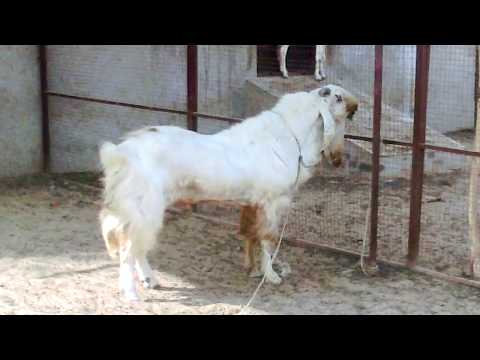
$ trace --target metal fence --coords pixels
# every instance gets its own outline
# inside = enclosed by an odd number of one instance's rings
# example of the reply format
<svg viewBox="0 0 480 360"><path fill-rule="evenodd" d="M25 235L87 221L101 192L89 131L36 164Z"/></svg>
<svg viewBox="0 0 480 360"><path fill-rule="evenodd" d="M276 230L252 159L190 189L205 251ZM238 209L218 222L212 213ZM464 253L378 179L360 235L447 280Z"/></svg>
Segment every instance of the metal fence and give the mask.
<svg viewBox="0 0 480 360"><path fill-rule="evenodd" d="M448 47L423 45L413 46L377 46L328 46L327 81L339 84L358 93L362 104L356 122L347 129L348 167L339 171L328 169L305 186L295 200L293 218L287 229L288 240L293 243L330 249L360 256L365 230L368 226L368 265L373 269L379 261L474 286L480 286L473 276L473 261L479 249L470 236L473 221L468 221L470 161L480 157L479 149L474 146L478 96L478 50L476 46ZM127 99L67 93L57 90L51 66L50 48L44 45L40 49L42 75L45 169L50 169L53 127L62 125L60 120L51 121L52 115L61 118L61 112L74 110L59 103L64 100L124 108L146 112L169 114L190 130L206 133L242 121L230 114L211 113L208 106L202 106L199 99L210 95L199 92L199 82L208 83L212 72L221 66L207 56L199 57L199 45L187 45L185 52L185 78L176 80L185 86L184 103L173 106L140 100L136 103ZM293 67L291 80L279 80L278 63L274 56L274 45L258 45L257 50L257 76L266 78L259 87L278 93L319 86L318 82L306 80L314 67L312 46L299 46L288 65ZM207 216L215 212L235 222L239 209L206 207L197 210ZM261 110L271 104L271 99L263 103L253 102L251 112ZM159 78L150 80L152 88L159 82L165 87L168 83ZM206 84L203 89L215 89L216 84ZM247 89L247 98L256 91Z"/></svg>

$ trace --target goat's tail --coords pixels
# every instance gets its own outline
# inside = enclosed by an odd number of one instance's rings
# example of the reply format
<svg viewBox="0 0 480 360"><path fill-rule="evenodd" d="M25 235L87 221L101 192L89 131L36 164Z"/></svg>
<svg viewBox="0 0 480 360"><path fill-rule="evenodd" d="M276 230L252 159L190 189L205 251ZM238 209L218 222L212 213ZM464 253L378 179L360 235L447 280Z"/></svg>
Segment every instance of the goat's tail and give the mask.
<svg viewBox="0 0 480 360"><path fill-rule="evenodd" d="M114 172L120 168L124 165L126 165L126 158L121 154L117 150L117 146L109 142L104 142L100 149L100 161L105 172L105 173L109 173Z"/></svg>
<svg viewBox="0 0 480 360"><path fill-rule="evenodd" d="M101 215L102 234L111 257L116 258L121 250L131 246L132 250L144 253L153 247L156 234L163 224L163 215L165 204L161 187L157 187L148 176L144 175L142 168L129 159L127 155L119 151L117 146L111 143L104 143L100 150L100 159L104 172L104 208Z"/></svg>

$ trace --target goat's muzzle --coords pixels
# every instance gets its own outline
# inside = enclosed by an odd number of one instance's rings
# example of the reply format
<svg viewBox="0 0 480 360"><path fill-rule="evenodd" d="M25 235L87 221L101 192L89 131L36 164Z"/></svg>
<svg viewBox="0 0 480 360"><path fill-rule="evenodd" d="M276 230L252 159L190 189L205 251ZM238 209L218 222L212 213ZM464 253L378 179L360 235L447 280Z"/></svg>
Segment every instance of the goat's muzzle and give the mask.
<svg viewBox="0 0 480 360"><path fill-rule="evenodd" d="M335 152L331 154L330 159L332 165L336 168L340 168L343 164L343 152L342 152L338 151L340 152Z"/></svg>

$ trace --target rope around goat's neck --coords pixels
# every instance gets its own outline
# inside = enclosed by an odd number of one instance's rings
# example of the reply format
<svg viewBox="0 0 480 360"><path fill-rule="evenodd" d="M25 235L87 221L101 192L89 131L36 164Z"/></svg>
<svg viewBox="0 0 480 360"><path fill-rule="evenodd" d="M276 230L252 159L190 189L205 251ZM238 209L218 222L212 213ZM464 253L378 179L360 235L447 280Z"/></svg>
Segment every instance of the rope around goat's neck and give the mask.
<svg viewBox="0 0 480 360"><path fill-rule="evenodd" d="M297 187L300 176L301 168L310 169L316 167L321 161L321 159L317 162L309 165L305 163L302 151L302 147L301 144L293 130L291 129L283 115L272 110L269 111L274 114L281 119L285 126L289 131L291 135L295 141L297 146L299 155L298 159L298 163L296 179L292 189L294 189ZM320 152L320 154L324 152L327 146L325 143L323 147ZM316 124L312 124L312 128ZM311 134L310 130L308 133Z"/></svg>

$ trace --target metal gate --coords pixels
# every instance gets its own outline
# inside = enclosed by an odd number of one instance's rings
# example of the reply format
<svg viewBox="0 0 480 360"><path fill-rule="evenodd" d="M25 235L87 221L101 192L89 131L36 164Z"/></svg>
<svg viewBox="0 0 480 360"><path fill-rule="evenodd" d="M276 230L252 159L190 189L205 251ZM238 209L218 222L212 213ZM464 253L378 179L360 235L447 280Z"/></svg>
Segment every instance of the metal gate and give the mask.
<svg viewBox="0 0 480 360"><path fill-rule="evenodd" d="M352 124L346 137L350 148L348 169L318 177L306 186L295 205L294 219L288 229L288 240L293 243L320 247L357 255L361 253L364 234L368 230L368 265L374 268L380 261L474 286L480 286L472 277L474 259L479 262L479 244L471 241L470 233L474 219L468 220L468 197L478 186L475 175L470 182L470 160L480 157L479 148L473 145L475 138L473 132L455 128L456 124L473 129L477 115L478 91L478 51L476 46L376 46L336 46L330 61L336 64L328 71L327 80L359 91L362 104L356 124ZM166 63L161 56L147 57L143 49L132 47L96 49L95 58L80 53L82 47L53 47L42 45L40 49L41 58L46 169L57 171L59 162L63 171L78 167L78 162L96 161L92 150L79 159L69 159L69 151L84 151L86 125L80 121L75 121L78 109L91 113L90 121L96 121L104 133L86 133L91 144L101 141L106 132L113 138L120 136L127 130L154 123L178 125L196 131L208 133L241 121L230 109L241 108L245 104L234 97L241 92L240 87L233 89L227 105L216 104L214 113L201 104L201 99L210 99L210 92L222 92L223 63L205 49L200 60L198 45L172 47L176 63ZM244 71L250 87L242 93L245 99L255 96L256 92L269 91L273 94L300 86L307 88L321 85L297 76L287 81L266 77L261 84L254 74L259 69L251 64L251 46L244 46L246 55L228 58L229 66L237 66ZM121 68L125 76L114 81L115 86L92 88L90 80L110 82L109 66ZM266 107L274 98L252 99L251 111ZM128 64L122 56L122 52L136 52ZM235 79L229 79L228 87L236 86ZM142 95L145 88L150 89L150 97ZM470 212L476 213L476 199ZM163 114L161 122L155 114ZM204 92L199 92L200 81ZM76 76L68 77L69 71Z"/></svg>

